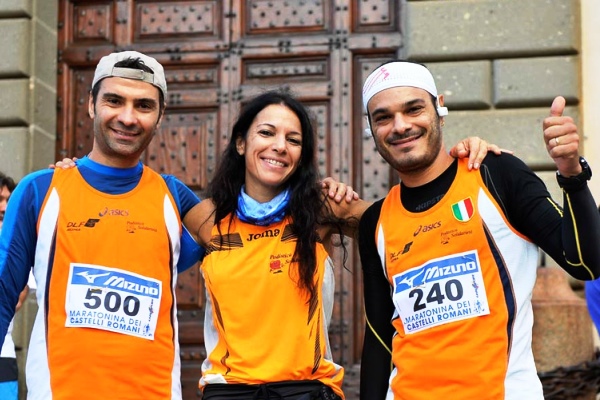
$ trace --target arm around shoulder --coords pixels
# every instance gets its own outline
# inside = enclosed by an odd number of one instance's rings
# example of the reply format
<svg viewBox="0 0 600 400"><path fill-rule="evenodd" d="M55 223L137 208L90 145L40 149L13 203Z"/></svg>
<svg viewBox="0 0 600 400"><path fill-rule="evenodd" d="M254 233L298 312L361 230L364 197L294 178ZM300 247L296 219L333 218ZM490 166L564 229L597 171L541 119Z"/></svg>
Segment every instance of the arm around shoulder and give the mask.
<svg viewBox="0 0 600 400"><path fill-rule="evenodd" d="M185 226L189 231L191 235L196 241L200 245L205 248L209 245L212 233L212 229L214 226L214 219L215 205L210 198L202 201L191 208L183 218L183 222Z"/></svg>

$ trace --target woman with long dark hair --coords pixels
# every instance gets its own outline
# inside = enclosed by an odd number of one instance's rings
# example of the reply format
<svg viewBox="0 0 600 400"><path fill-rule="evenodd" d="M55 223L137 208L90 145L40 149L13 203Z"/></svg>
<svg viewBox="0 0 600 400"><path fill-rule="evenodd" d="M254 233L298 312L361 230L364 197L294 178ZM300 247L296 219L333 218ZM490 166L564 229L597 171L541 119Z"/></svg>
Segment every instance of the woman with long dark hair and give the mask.
<svg viewBox="0 0 600 400"><path fill-rule="evenodd" d="M337 203L323 193L315 160L316 139L308 110L290 94L278 91L269 91L254 98L243 108L232 130L232 135L208 189L208 199L202 202L195 217L202 221L197 241L208 250L202 266L207 292L205 335L207 358L203 364L201 383L205 399L251 399L262 393L285 399L296 399L303 395L320 393L330 399L343 398L341 387L344 370L331 359L327 328L333 305L333 265L327 251L330 247L332 233L353 233L360 216L369 203L359 200Z"/></svg>
<svg viewBox="0 0 600 400"><path fill-rule="evenodd" d="M344 399L342 390L343 368L332 361L327 329L333 306L334 281L333 264L328 254L333 234L354 235L363 211L371 204L355 197L350 187L329 180L333 192L328 195L322 188L315 160L316 137L308 110L290 94L278 91L269 91L255 97L245 105L233 127L231 137L208 189L208 198L189 213L184 221L207 252L201 267L207 289L207 299L204 334L207 356L203 364L200 383L205 400L302 399ZM472 142L465 140L462 145L473 150L472 159L485 155L487 147L476 137Z"/></svg>

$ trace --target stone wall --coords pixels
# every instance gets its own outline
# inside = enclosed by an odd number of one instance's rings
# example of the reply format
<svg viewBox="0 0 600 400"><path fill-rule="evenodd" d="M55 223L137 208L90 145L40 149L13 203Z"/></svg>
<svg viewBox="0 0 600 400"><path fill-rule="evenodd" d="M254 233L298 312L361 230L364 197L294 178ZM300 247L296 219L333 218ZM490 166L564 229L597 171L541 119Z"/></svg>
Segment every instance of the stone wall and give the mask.
<svg viewBox="0 0 600 400"><path fill-rule="evenodd" d="M54 158L56 122L56 96L57 0L1 0L0 5L0 73L0 118L0 170L18 180L31 171L46 167Z"/></svg>
<svg viewBox="0 0 600 400"><path fill-rule="evenodd" d="M581 59L580 54L580 9L578 0L479 0L438 0L434 1L406 1L404 12L404 57L425 63L435 76L439 92L444 94L446 103L450 111L444 130L447 143L453 143L466 135L477 135L514 152L536 170L549 187L554 197L563 201L554 178L555 169L543 143L541 124L555 96L562 95L567 99L567 113L579 120L580 82Z"/></svg>
<svg viewBox="0 0 600 400"><path fill-rule="evenodd" d="M56 77L57 19L58 9L56 0L1 0L0 6L0 170L17 180L32 171L47 167L54 160L56 121ZM23 308L16 314L13 335L16 347L20 378L19 383L20 398L25 400L26 392L24 376L27 347L33 322L37 308L35 297L35 290L31 290Z"/></svg>
<svg viewBox="0 0 600 400"><path fill-rule="evenodd" d="M585 155L598 171L600 164L600 114L597 110L600 106L600 79L598 73L600 69L600 54L598 40L600 36L600 3L596 0L581 0L581 11L582 35L581 39L582 69L581 89L583 101L580 108L582 115L582 126L584 134ZM600 179L592 179L589 185L596 199L600 203Z"/></svg>

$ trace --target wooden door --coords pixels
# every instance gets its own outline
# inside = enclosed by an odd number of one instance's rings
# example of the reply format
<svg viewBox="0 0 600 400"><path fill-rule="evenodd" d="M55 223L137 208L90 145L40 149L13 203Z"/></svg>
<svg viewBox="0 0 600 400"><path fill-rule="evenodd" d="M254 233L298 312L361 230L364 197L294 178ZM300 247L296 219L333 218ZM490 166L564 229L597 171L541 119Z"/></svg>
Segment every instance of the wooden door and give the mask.
<svg viewBox="0 0 600 400"><path fill-rule="evenodd" d="M267 88L283 87L295 93L314 113L318 134L318 161L321 174L349 182L368 200L383 197L389 188L391 173L374 150L371 138L363 136L364 122L361 101L361 86L366 74L380 63L396 56L401 43L400 24L400 0L200 0L178 1L134 0L59 0L57 158L87 155L93 140L92 124L87 114L87 97L95 66L101 57L113 51L136 50L156 57L165 67L169 91L165 118L160 132L145 153L144 161L157 171L175 175L201 195L211 177L239 108L247 99ZM349 399L356 398L357 368L362 343L363 319L360 263L351 240L346 239L348 250L345 265L342 250L336 250L336 302L330 337L336 361L347 368L346 392ZM204 297L202 281L196 267L179 276L177 290L182 364L182 381L185 399L198 398L197 383L204 353L202 332Z"/></svg>

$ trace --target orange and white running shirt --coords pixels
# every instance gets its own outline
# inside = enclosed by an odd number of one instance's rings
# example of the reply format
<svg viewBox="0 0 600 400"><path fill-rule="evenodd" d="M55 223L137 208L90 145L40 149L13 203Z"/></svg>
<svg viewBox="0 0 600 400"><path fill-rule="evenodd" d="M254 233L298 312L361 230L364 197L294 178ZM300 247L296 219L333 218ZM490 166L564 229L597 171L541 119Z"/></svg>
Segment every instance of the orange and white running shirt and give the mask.
<svg viewBox="0 0 600 400"><path fill-rule="evenodd" d="M537 247L513 229L482 181L480 173L469 173L465 161L461 160L453 184L443 199L429 210L417 214L406 211L400 200L400 185L394 186L384 201L376 230L376 243L385 273L392 286L396 314L393 323L396 333L393 339L393 361L395 369L391 374L389 399L497 399L532 400L543 399L541 385L538 379L531 348L531 334L533 319L530 297L535 280L538 257Z"/></svg>
<svg viewBox="0 0 600 400"><path fill-rule="evenodd" d="M331 387L338 395L343 396L341 389L344 370L332 361L327 329L332 312L334 283L332 262L322 244L317 242L317 271L315 277L318 288L322 288L312 305L307 303L308 298L298 287L297 267L292 261L297 237L291 232L289 219L265 227L252 225L235 218L230 228L228 217L221 222L224 243L220 246L217 226L213 228L212 248L207 249L207 254L201 266L207 289L207 301L205 323L205 342L208 358L203 362L200 386L216 383L256 384L292 380L318 380Z"/></svg>
<svg viewBox="0 0 600 400"><path fill-rule="evenodd" d="M55 171L38 219L38 238L34 270L38 284L37 294L39 307L29 348L27 366L29 399L181 399L180 369L174 286L177 274L176 267L180 249L181 223L175 203L163 178L145 166L137 188L125 194L111 195L98 191L86 183L77 168Z"/></svg>

